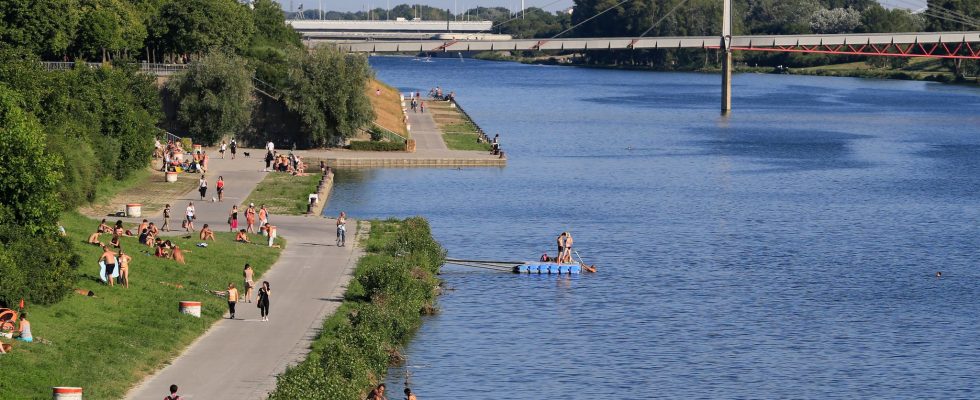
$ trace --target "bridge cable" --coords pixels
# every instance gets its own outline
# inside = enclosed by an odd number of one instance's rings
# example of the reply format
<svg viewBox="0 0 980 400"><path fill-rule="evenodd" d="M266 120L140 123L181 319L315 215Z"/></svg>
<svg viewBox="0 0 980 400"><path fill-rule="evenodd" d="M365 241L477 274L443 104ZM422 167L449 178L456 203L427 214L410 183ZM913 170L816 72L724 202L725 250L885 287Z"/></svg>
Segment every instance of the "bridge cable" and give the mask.
<svg viewBox="0 0 980 400"><path fill-rule="evenodd" d="M643 37L662 22L684 4L689 0L682 0L663 16L658 20L652 24L649 28L642 33L639 37Z"/></svg>
<svg viewBox="0 0 980 400"><path fill-rule="evenodd" d="M569 28L551 37L550 39L554 39L561 35L570 31L585 23L586 23L619 6L631 0L624 0L614 5L599 13Z"/></svg>
<svg viewBox="0 0 980 400"><path fill-rule="evenodd" d="M910 12L917 10L927 16L947 21L961 24L975 28L980 28L980 20L961 12L949 9L939 6L931 7L927 4L925 8L918 8L919 4L915 3L910 0L898 0L897 2L907 7Z"/></svg>

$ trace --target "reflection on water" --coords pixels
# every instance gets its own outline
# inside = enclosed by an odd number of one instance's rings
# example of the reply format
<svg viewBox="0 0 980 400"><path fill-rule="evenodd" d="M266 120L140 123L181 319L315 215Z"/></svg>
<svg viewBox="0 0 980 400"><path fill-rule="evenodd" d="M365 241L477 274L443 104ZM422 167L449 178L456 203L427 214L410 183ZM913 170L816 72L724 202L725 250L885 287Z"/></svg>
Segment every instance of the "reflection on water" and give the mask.
<svg viewBox="0 0 980 400"><path fill-rule="evenodd" d="M392 392L400 392L407 371L414 389L424 399L491 398L535 399L556 398L974 398L980 366L978 339L977 202L980 198L980 146L979 91L970 88L915 82L746 74L735 76L734 114L719 118L717 75L547 68L515 64L437 59L425 65L398 58L373 58L379 77L407 92L439 85L452 91L486 131L500 133L511 162L503 169L398 169L339 171L327 214L344 209L357 218L421 215L430 218L436 237L455 258L534 259L552 249L556 233L570 230L584 259L600 266L600 274L575 277L521 276L447 266L442 277L452 289L440 299L441 314L428 319L406 351L408 362L388 374Z"/></svg>

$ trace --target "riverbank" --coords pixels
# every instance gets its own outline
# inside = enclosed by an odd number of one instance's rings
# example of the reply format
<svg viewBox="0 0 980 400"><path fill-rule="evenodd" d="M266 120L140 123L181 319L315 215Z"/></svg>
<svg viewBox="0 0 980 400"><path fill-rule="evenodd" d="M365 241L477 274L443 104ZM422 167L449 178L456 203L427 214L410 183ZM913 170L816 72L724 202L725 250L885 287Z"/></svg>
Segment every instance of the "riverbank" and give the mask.
<svg viewBox="0 0 980 400"><path fill-rule="evenodd" d="M491 147L484 132L470 116L454 101L446 101L432 100L427 103L428 109L442 134L442 138L447 148L453 150L480 151L489 152Z"/></svg>
<svg viewBox="0 0 980 400"><path fill-rule="evenodd" d="M975 85L980 85L980 77L967 77L957 81L954 74L944 67L940 59L920 57L910 59L907 66L898 68L876 67L864 61L809 67L790 68L770 67L755 67L735 65L734 73L764 73L863 78L878 79L913 80ZM517 62L524 64L580 67L584 68L668 72L701 72L720 73L720 68L668 69L623 65L591 65L574 62L576 55L525 57L499 54L495 52L478 53L474 58L489 61Z"/></svg>
<svg viewBox="0 0 980 400"><path fill-rule="evenodd" d="M224 290L229 282L240 283L244 264L249 262L260 278L278 258L281 250L264 246L236 243L232 234L219 232L206 248L197 247L198 238L166 237L182 248L187 265L180 265L173 260L154 257L151 248L138 244L135 237L122 237L122 249L133 258L129 265L131 283L129 289L119 285L110 288L99 281L97 260L103 251L85 241L100 222L72 212L62 215L61 222L82 262L75 288L93 292L94 296L71 294L60 302L50 306L27 305L36 343L15 342L12 353L0 356L4 377L0 382L0 398L9 399L31 398L50 398L50 388L56 386L83 386L85 398L106 399L123 397L127 389L161 366L173 356L173 351L187 346L221 318L227 306L224 299L207 292L213 290ZM178 301L202 301L202 317L196 318L178 313ZM108 243L109 235L102 235L103 242Z"/></svg>
<svg viewBox="0 0 980 400"><path fill-rule="evenodd" d="M415 217L403 220L370 221L370 233L362 238L366 254L360 258L340 308L329 318L325 320L306 360L279 376L276 390L269 395L271 400L314 399L363 399L372 387L382 381L388 366L402 361L401 349L421 324L422 316L434 312L439 280L436 276L445 258L445 251L432 237L428 222L424 218ZM396 391L392 388L390 397L394 398Z"/></svg>

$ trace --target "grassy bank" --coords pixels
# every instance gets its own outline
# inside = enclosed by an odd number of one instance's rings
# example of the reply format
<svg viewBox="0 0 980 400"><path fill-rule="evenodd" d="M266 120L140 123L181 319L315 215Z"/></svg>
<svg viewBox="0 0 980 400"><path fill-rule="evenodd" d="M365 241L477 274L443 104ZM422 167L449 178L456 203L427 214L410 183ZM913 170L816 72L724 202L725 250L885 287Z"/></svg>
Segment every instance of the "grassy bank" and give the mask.
<svg viewBox="0 0 980 400"><path fill-rule="evenodd" d="M490 151L490 146L488 143L482 143L478 142L479 132L476 124L456 108L450 106L450 102L440 101L427 102L428 109L440 130L443 134L443 139L449 149L456 150Z"/></svg>
<svg viewBox="0 0 980 400"><path fill-rule="evenodd" d="M223 290L230 281L240 285L243 265L251 262L257 276L265 272L278 257L280 250L257 245L235 243L231 234L217 233L217 239L206 248L195 247L197 236L190 239L172 238L185 252L186 265L152 256L148 247L138 245L135 238L122 238L122 247L133 259L130 265L130 289L119 285L110 288L98 282L100 248L84 243L99 223L76 213L67 213L60 219L83 262L76 288L95 291L95 297L72 294L59 303L46 307L27 305L36 342L29 344L15 342L12 353L0 356L3 377L0 381L0 399L51 399L51 386L79 386L84 388L86 398L99 399L121 398L131 386L161 367L221 317L226 307L225 300L207 293L204 289ZM203 301L201 319L178 314L178 303L182 300ZM103 241L108 243L109 235L103 235Z"/></svg>
<svg viewBox="0 0 980 400"><path fill-rule="evenodd" d="M271 400L313 399L350 400L363 399L371 387L382 380L389 364L401 362L400 349L420 326L422 315L432 312L439 281L436 275L445 257L445 251L432 237L427 220L419 217L403 220L372 221L368 239L363 243L366 253L359 261L342 304L333 316L324 321L322 333L314 342L308 358L279 377L277 388L270 396Z"/></svg>
<svg viewBox="0 0 980 400"><path fill-rule="evenodd" d="M369 82L366 88L366 94L369 98L375 113L375 123L402 136L407 137L409 136L404 120L403 109L401 105L400 94L397 90L378 80L372 78ZM381 92L380 96L376 92L379 88Z"/></svg>
<svg viewBox="0 0 980 400"><path fill-rule="evenodd" d="M168 199L175 199L196 188L200 174L179 173L177 182L173 183L166 182L163 172L147 168L143 171L135 172L124 180L108 182L99 185L96 199L91 203L80 207L79 212L85 215L94 216L106 216L123 210L126 204L133 203L142 204L142 211L144 215L151 215L163 209L164 203Z"/></svg>
<svg viewBox="0 0 980 400"><path fill-rule="evenodd" d="M257 209L262 205L266 205L271 214L290 215L300 215L306 213L309 194L316 193L318 183L321 178L321 173L311 173L305 176L295 176L285 173L272 172L267 174L242 204L254 203Z"/></svg>

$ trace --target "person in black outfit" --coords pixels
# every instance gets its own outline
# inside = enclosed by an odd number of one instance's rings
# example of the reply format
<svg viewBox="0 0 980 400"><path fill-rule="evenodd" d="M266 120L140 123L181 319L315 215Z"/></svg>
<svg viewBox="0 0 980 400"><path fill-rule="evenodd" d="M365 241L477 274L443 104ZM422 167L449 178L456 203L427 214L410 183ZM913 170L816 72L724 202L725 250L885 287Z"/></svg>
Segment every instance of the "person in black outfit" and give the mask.
<svg viewBox="0 0 980 400"><path fill-rule="evenodd" d="M274 158L272 151L267 151L267 153L265 157L265 170L268 171L271 166L272 162Z"/></svg>
<svg viewBox="0 0 980 400"><path fill-rule="evenodd" d="M270 285L268 281L263 281L262 286L258 292L258 300L257 305L260 310L262 321L268 321L269 310L270 306L270 298L271 292Z"/></svg>

